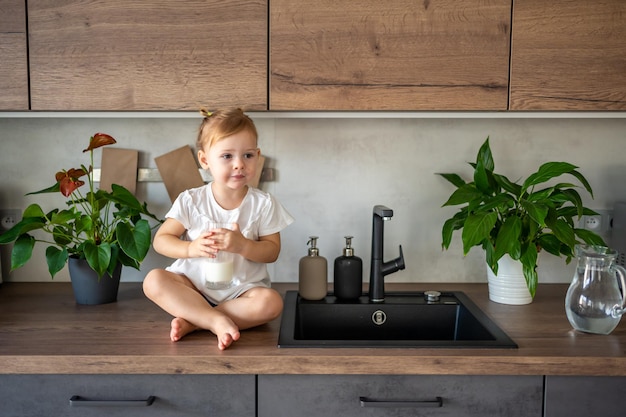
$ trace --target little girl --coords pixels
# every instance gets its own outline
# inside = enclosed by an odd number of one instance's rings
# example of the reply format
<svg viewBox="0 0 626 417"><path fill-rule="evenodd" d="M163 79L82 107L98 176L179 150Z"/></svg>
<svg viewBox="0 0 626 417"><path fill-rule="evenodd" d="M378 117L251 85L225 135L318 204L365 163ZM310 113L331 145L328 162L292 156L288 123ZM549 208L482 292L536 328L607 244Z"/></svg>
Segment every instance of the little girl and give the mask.
<svg viewBox="0 0 626 417"><path fill-rule="evenodd" d="M176 318L171 321L170 339L176 342L187 334L199 329L211 330L217 337L218 349L223 350L239 339L241 330L264 324L278 317L282 313L283 303L281 295L271 288L266 264L276 261L281 249L280 231L293 222L293 217L269 194L247 185L255 173L260 154L257 144L257 132L253 121L238 108L209 113L204 111L197 142L198 160L202 168L210 170L214 180L207 185L182 192L166 215L166 219L155 235L153 246L159 254L178 259L167 268L151 270L144 279L143 288L147 297ZM204 262L203 257L214 257L219 250L235 254L234 271L232 285L225 289L213 289L207 283L200 266ZM231 224L232 230L226 228L207 230L207 221Z"/></svg>

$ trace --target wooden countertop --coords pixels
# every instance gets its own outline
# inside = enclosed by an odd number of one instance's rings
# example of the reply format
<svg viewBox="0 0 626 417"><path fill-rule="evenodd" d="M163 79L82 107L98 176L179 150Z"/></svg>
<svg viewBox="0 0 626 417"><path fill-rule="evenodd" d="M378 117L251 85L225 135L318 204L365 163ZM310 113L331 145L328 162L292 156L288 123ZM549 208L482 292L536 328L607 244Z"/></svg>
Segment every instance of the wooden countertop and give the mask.
<svg viewBox="0 0 626 417"><path fill-rule="evenodd" d="M519 349L447 349L399 348L371 349L303 348L278 349L277 344L280 320L242 333L242 338L226 351L216 349L216 338L209 332L197 332L176 343L169 341L169 325L171 317L144 297L139 283L122 283L117 303L97 306L82 306L75 304L70 283L4 283L0 288L0 373L9 374L325 374L448 374L503 375L593 375L626 376L626 319L608 336L584 334L574 331L567 320L563 307L567 285L560 284L540 285L533 303L526 306L507 306L488 301L487 284L387 284L387 290L462 290L519 345ZM275 284L278 291L296 289L296 284Z"/></svg>

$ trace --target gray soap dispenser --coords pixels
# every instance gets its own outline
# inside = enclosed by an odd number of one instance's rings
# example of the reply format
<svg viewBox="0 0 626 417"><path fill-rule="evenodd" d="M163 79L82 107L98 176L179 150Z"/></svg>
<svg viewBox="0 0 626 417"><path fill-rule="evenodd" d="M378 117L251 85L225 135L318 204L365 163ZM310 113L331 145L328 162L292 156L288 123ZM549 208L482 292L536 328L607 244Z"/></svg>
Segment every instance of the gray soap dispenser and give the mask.
<svg viewBox="0 0 626 417"><path fill-rule="evenodd" d="M327 259L319 255L319 250L317 247L317 236L310 236L309 240L306 244L311 246L308 250L308 256L302 257L299 262L299 293L301 297L307 300L322 300L327 294Z"/></svg>
<svg viewBox="0 0 626 417"><path fill-rule="evenodd" d="M356 299L362 295L362 284L363 268L361 258L354 256L354 251L351 245L352 236L345 236L346 241L346 245L343 251L343 255L335 259L334 264L334 292L337 297L341 299Z"/></svg>

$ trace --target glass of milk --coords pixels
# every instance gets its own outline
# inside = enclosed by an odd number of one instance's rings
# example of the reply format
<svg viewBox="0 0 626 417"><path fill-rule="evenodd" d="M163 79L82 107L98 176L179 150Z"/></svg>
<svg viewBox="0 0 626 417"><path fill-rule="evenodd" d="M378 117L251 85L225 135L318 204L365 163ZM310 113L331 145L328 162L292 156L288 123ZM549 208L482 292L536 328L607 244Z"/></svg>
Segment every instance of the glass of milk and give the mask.
<svg viewBox="0 0 626 417"><path fill-rule="evenodd" d="M206 288L216 290L223 290L231 287L233 283L232 281L234 268L234 257L233 253L225 251L219 251L214 258L210 257L202 258L203 262L202 269ZM208 226L208 230L211 231L217 229L232 229L232 224L217 223L211 222Z"/></svg>

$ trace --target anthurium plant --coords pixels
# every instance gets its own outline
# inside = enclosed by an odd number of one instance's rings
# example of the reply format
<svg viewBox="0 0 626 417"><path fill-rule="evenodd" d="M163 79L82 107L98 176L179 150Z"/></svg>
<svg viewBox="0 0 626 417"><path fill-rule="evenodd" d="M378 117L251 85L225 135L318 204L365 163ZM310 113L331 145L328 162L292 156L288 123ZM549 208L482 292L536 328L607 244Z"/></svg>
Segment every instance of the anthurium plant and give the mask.
<svg viewBox="0 0 626 417"><path fill-rule="evenodd" d="M46 214L39 204L32 204L25 209L22 215L22 219L9 230L0 236L0 244L14 243L11 256L11 270L21 267L31 258L36 241L49 244L45 253L49 272L52 278L65 266L70 256L85 259L93 270L101 277L105 272L112 273L118 263L138 269L150 247L152 230L162 222L148 210L146 203L140 203L134 195L124 187L113 184L111 192L95 188L93 174L94 150L103 146L115 144L116 140L108 134L97 133L91 137L88 147L82 151L90 153L90 167L73 168L56 173L56 183L50 187L27 195L47 193L60 193L67 198L67 208L55 208ZM86 184L83 178L87 181L88 189L85 193L81 192L81 187ZM156 221L152 227L145 216ZM43 231L44 233L30 234L34 231Z"/></svg>
<svg viewBox="0 0 626 417"><path fill-rule="evenodd" d="M469 164L474 168L473 181L467 182L455 173L438 173L457 188L443 206L461 206L458 212L444 223L442 230L442 248L448 249L455 230L461 229L464 256L475 246L480 246L484 249L488 266L497 274L499 259L506 254L521 262L526 282L531 296L535 295L538 278L536 270L538 253L542 249L551 254L565 257L568 264L574 255L574 246L582 240L588 244L606 246L602 238L591 231L575 227L581 215L592 215L597 213L583 206L581 197L577 190L578 185L567 182L559 182L552 185L544 185L549 181L566 174L573 176L593 198L592 187L574 165L566 162L546 162L519 184L496 172L488 137L480 148L475 162Z"/></svg>

